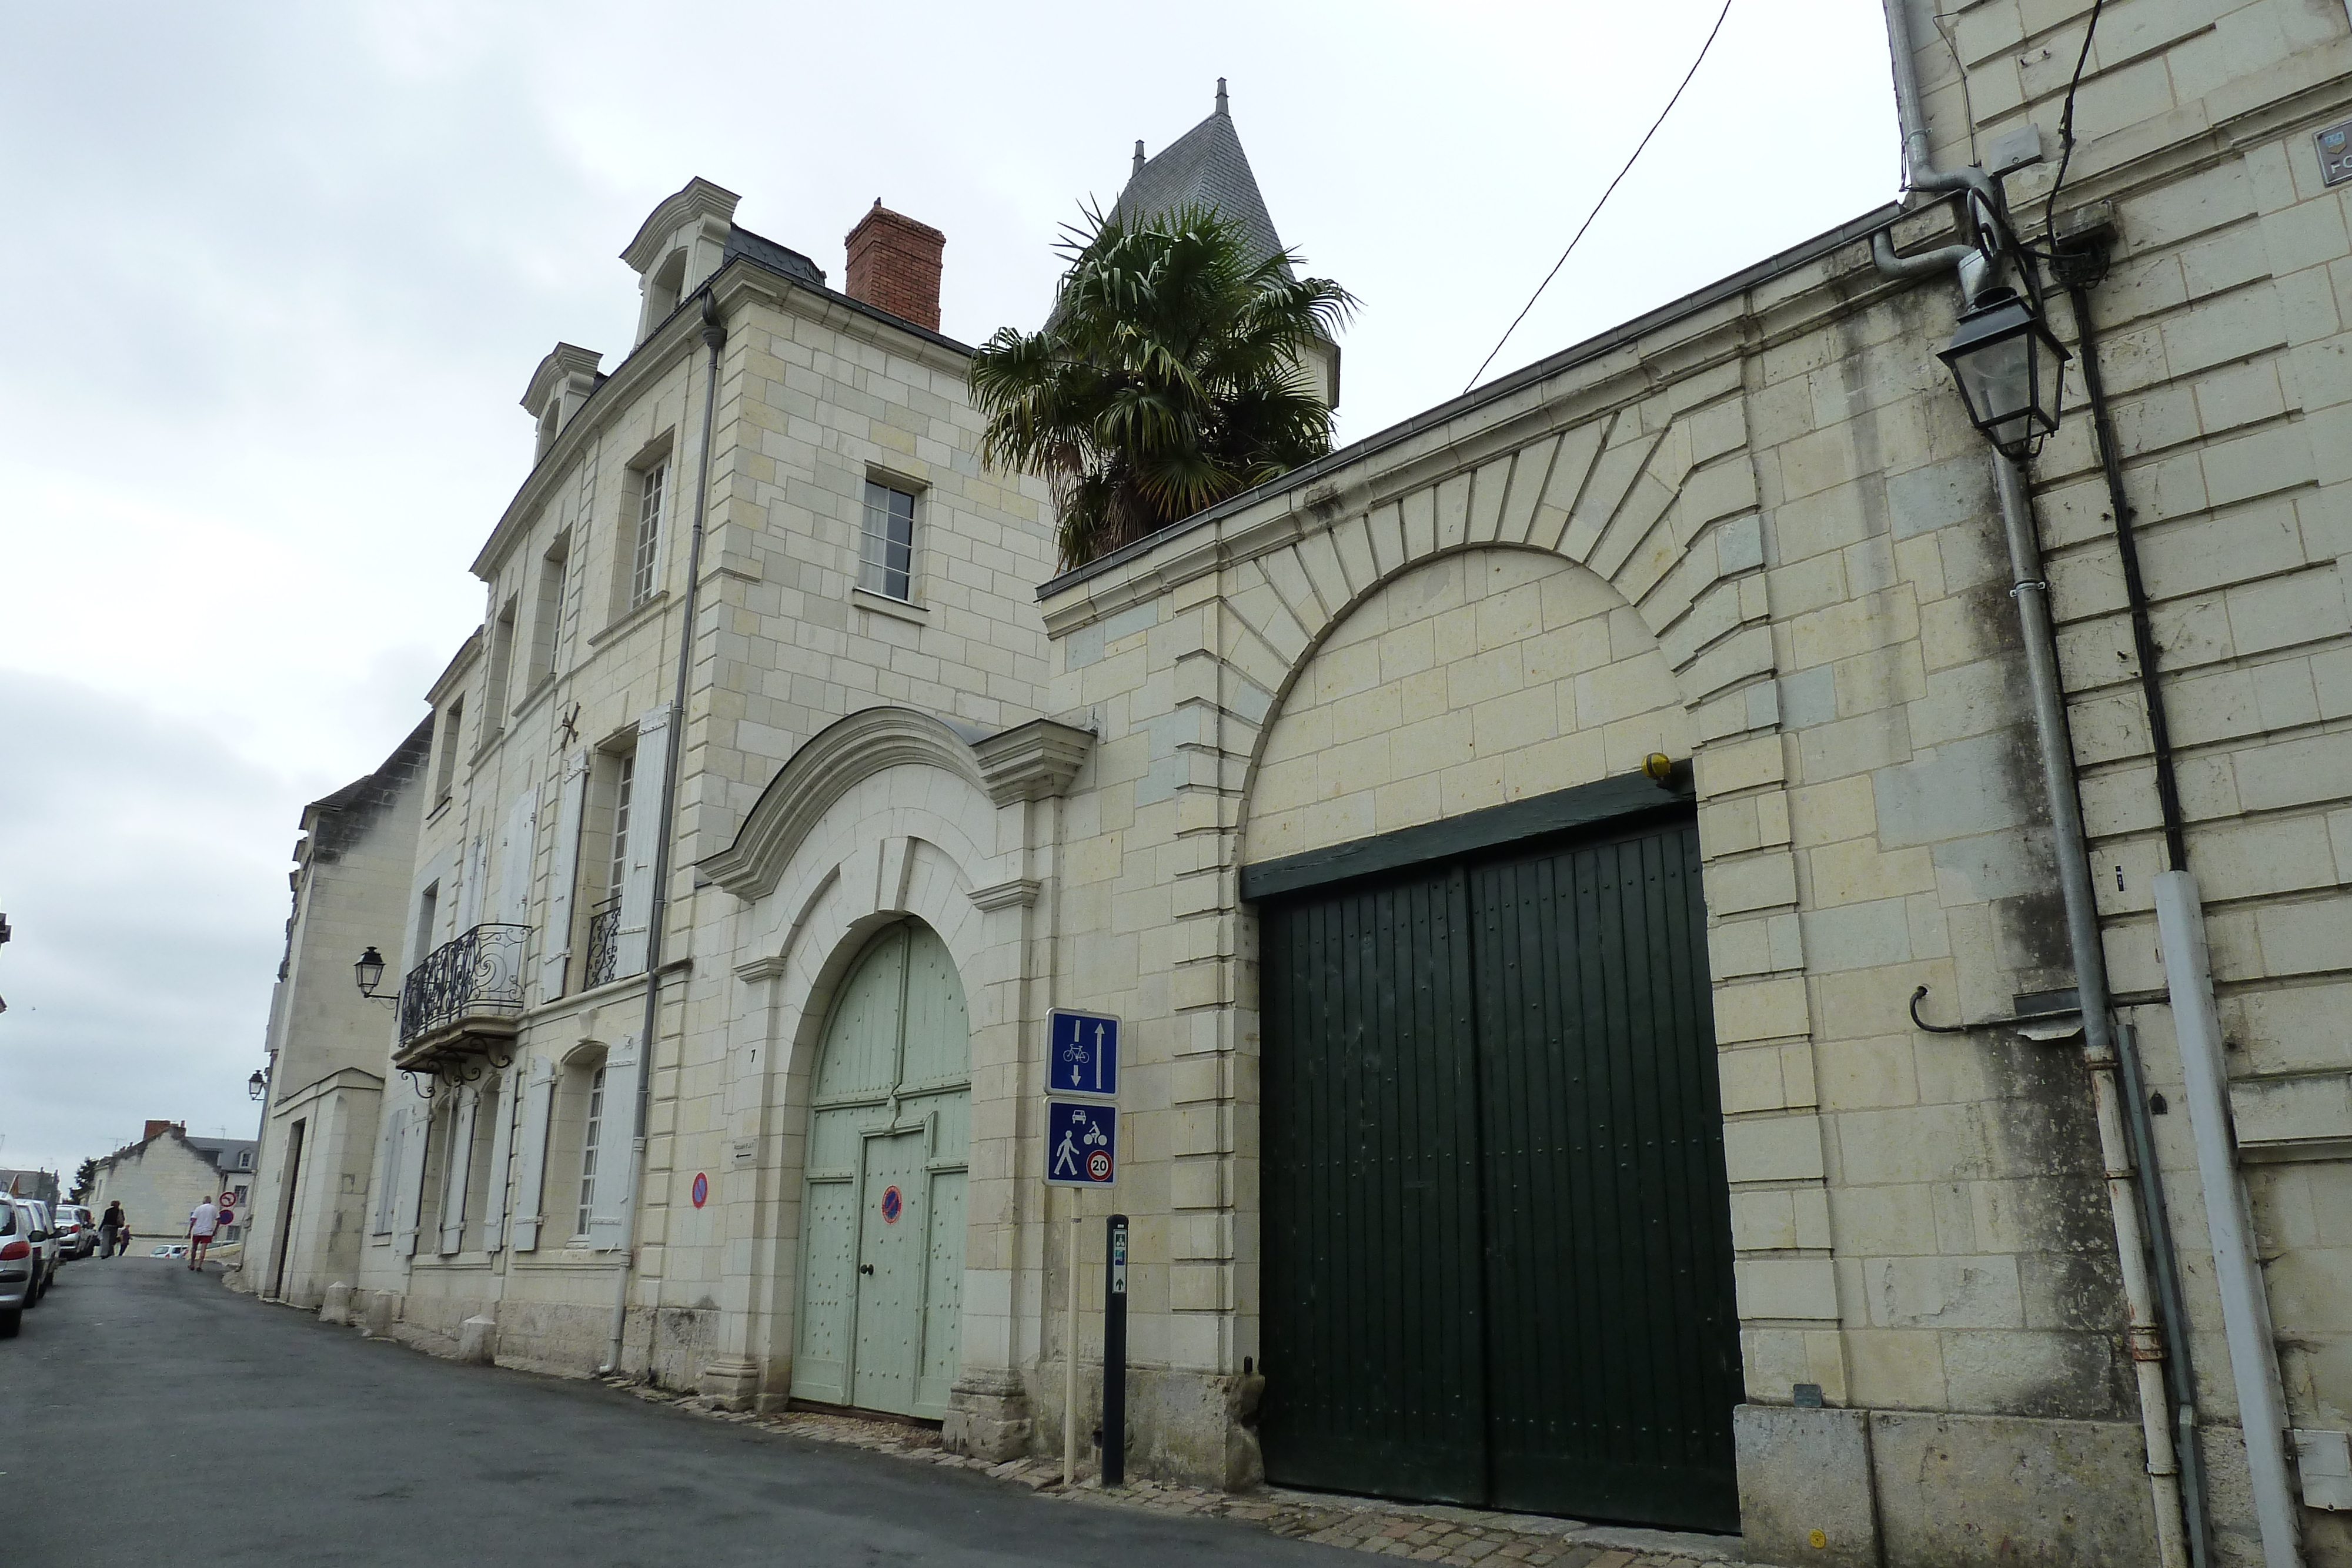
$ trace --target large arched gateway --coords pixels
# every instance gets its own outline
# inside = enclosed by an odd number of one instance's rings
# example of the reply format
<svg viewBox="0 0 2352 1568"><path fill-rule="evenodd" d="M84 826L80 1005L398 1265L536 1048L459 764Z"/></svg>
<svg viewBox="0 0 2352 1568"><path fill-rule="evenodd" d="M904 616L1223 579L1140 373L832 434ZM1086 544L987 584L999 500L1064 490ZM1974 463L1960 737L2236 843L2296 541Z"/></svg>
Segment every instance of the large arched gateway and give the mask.
<svg viewBox="0 0 2352 1568"><path fill-rule="evenodd" d="M1615 591L1581 567L1527 551L1487 549L1444 556L1394 575L1341 617L1286 690L1259 758L1241 894L1257 908L1261 938L1264 1442L1268 1478L1289 1484L1718 1531L1738 1526L1731 1422L1743 1391L1696 825L1682 769L1643 770L1646 757L1685 755L1687 721L1668 665Z"/></svg>
<svg viewBox="0 0 2352 1568"><path fill-rule="evenodd" d="M795 1397L930 1418L944 1417L959 1363L971 1077L969 1031L963 989L947 947L930 927L908 918L872 937L837 993L814 1074L807 1148L798 1340L791 1389Z"/></svg>

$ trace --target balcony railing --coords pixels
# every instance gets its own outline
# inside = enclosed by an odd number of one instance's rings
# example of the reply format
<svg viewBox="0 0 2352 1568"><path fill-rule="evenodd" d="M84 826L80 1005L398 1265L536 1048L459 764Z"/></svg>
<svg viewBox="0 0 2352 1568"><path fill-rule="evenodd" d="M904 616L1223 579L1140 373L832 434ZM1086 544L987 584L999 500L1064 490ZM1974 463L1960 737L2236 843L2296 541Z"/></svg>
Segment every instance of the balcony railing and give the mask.
<svg viewBox="0 0 2352 1568"><path fill-rule="evenodd" d="M442 1043L436 1037L456 1035L448 1043L461 1046L468 1024L488 1023L485 1034L510 1038L523 1001L522 967L529 926L486 923L437 947L406 975L400 996L400 1038L404 1053L421 1042Z"/></svg>
<svg viewBox="0 0 2352 1568"><path fill-rule="evenodd" d="M582 983L583 989L604 985L616 977L620 918L620 900L617 894L596 904L591 912L588 928L586 966Z"/></svg>

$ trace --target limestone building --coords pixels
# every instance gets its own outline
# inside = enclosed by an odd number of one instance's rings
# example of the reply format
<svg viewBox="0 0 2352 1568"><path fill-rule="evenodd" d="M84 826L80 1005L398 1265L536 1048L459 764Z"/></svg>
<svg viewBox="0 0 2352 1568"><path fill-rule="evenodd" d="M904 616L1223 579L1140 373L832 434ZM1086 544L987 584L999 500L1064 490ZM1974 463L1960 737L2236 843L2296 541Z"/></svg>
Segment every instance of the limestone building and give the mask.
<svg viewBox="0 0 2352 1568"><path fill-rule="evenodd" d="M697 181L656 210L625 254L645 291L640 342L616 367L560 345L530 382L540 459L478 560L487 622L441 680L414 881L378 937L407 985L388 1064L431 1095L388 1090L356 1284L395 1293L407 1336L446 1348L467 1316L494 1318L500 1360L581 1372L607 1363L738 1401L841 1403L933 1418L971 1452L1056 1451L1073 1359L1087 1425L1097 1408L1101 1217L1132 1215L1130 1460L1141 1473L1237 1486L1255 1479L1734 1532L1759 1563L2352 1563L2338 1461L2352 1418L2352 641L2342 558L2352 531L2352 21L2335 0L2148 0L2108 9L1974 5L1950 29L1898 0L1891 20L1913 196L1074 571L1055 575L1043 487L978 467L961 348L852 267L847 287L732 223L733 196ZM2063 417L2020 469L1994 459L1937 356L1964 306L2037 314L2071 354ZM1048 1014L1059 1007L1124 1019L1116 1188L1058 1197L1044 1187ZM1988 232L2043 254L2034 309L1993 292L2025 270ZM878 211L894 244L932 257L925 230Z"/></svg>
<svg viewBox="0 0 2352 1568"><path fill-rule="evenodd" d="M237 1288L306 1307L319 1304L329 1283L356 1276L385 1074L385 1035L396 1000L397 980L377 998L363 995L354 983L353 967L383 937L383 915L404 907L413 873L432 726L420 725L374 772L306 807L295 852L287 946L272 997L257 1213L268 1216L254 1231L230 1282Z"/></svg>
<svg viewBox="0 0 2352 1568"><path fill-rule="evenodd" d="M154 1247L184 1242L191 1213L205 1200L251 1194L256 1166L255 1141L187 1135L184 1124L154 1120L147 1122L142 1139L97 1159L95 1181L84 1202L101 1217L111 1203L121 1203L132 1237L132 1254L144 1257ZM216 1235L219 1245L231 1247L242 1241L248 1227L243 1218Z"/></svg>

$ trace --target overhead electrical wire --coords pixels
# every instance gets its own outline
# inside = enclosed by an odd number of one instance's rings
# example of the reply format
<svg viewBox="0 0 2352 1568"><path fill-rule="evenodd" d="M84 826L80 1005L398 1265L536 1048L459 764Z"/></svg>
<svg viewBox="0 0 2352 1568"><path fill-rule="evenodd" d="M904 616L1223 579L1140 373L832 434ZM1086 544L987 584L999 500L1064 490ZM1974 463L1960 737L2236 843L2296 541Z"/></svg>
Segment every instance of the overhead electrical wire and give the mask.
<svg viewBox="0 0 2352 1568"><path fill-rule="evenodd" d="M2082 82L2105 0L2094 0L2087 20L2082 46L2063 102L2060 125L2061 158L2045 203L2044 230L2045 241L2055 241L2054 207L2074 150L2074 116L2077 93Z"/></svg>
<svg viewBox="0 0 2352 1568"><path fill-rule="evenodd" d="M1626 162L1601 193L1559 257L1465 386L1465 393L1473 389L1549 286L1613 193L1631 170L1677 103L1708 54L1730 10L1733 0L1726 1L1690 68Z"/></svg>

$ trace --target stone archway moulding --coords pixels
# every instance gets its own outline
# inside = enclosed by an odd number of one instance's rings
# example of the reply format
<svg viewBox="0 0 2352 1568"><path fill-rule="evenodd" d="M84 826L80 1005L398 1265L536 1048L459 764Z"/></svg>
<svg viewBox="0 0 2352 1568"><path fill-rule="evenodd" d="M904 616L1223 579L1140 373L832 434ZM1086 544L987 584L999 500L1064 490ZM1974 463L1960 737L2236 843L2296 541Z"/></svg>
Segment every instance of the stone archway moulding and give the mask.
<svg viewBox="0 0 2352 1568"><path fill-rule="evenodd" d="M1197 975L1177 975L1176 990L1231 1018L1223 1050L1255 1037L1240 972L1249 950L1237 873L1255 768L1284 696L1343 617L1402 573L1447 554L1493 548L1537 550L1584 567L1611 586L1654 638L1690 718L1709 908L1709 948L1735 1207L1739 1309L1759 1387L1795 1377L1843 1388L1843 1348L1828 1229L1825 1175L1790 829L1776 656L1765 574L1766 523L1738 364L1690 374L1634 401L1515 440L1496 430L1445 429L1384 471L1348 473L1234 514L1119 566L1051 608L1048 625L1064 641L1097 623L1107 644L1150 625L1176 644L1169 715L1152 724L1152 766L1171 780L1181 821L1212 830L1221 848L1179 876L1178 918L1216 922L1216 929L1189 942ZM1177 586L1213 574L1218 590L1203 614L1175 607L1205 596Z"/></svg>

